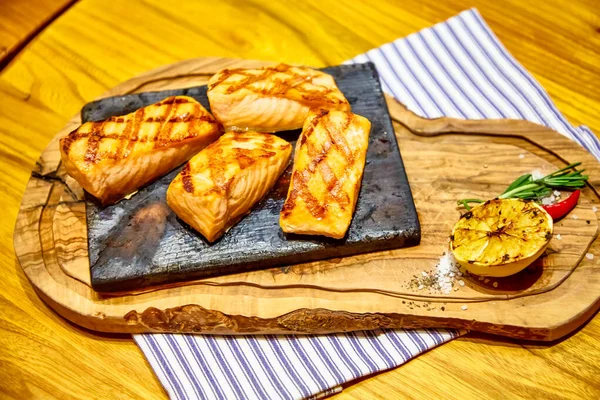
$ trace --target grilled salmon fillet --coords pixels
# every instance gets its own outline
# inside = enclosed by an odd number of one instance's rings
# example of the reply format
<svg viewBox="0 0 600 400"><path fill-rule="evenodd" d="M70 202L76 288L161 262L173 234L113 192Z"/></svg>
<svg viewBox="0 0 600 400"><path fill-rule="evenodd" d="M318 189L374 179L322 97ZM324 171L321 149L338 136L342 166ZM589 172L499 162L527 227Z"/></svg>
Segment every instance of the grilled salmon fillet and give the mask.
<svg viewBox="0 0 600 400"><path fill-rule="evenodd" d="M226 130L253 130L267 132L274 132L301 128L310 109L316 107L325 109L350 110L350 104L338 88L332 76L322 72L304 67L297 67L281 64L274 67L267 67L259 69L224 69L212 77L209 81L207 93L212 113L223 125Z"/></svg>
<svg viewBox="0 0 600 400"><path fill-rule="evenodd" d="M368 119L347 111L313 110L308 116L297 144L293 171L287 198L280 215L280 226L284 232L311 235L321 235L339 239L344 237L351 222L360 188L368 145L371 124Z"/></svg>
<svg viewBox="0 0 600 400"><path fill-rule="evenodd" d="M244 133L232 132L225 134L191 159L170 185L167 191L167 203L180 218L204 236L208 241L213 242L245 215L271 188L288 165L291 157L292 147L290 143L274 135L252 131Z"/></svg>
<svg viewBox="0 0 600 400"><path fill-rule="evenodd" d="M97 198L105 205L115 202L180 165L216 139L222 134L222 127L203 106L194 99L186 96L173 96L123 116L113 117L101 122L87 122L60 140L61 157L67 172L88 192Z"/></svg>

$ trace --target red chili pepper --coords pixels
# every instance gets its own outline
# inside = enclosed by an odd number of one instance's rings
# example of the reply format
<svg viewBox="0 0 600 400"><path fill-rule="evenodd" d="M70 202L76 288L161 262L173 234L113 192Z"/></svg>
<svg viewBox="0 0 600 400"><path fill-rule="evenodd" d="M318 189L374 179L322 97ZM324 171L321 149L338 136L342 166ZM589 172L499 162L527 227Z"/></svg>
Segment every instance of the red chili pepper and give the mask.
<svg viewBox="0 0 600 400"><path fill-rule="evenodd" d="M570 195L565 199L555 204L549 205L541 205L549 214L554 220L560 219L570 212L577 204L580 196L580 190L576 190Z"/></svg>

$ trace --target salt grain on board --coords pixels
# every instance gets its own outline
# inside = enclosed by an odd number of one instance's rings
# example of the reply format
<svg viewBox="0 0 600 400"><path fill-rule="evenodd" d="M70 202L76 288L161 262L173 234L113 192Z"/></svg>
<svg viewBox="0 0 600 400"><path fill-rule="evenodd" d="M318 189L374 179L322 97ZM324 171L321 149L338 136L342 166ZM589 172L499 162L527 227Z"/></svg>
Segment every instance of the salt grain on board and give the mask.
<svg viewBox="0 0 600 400"><path fill-rule="evenodd" d="M557 240L561 240L562 238L561 234L557 234L556 237Z"/></svg>
<svg viewBox="0 0 600 400"><path fill-rule="evenodd" d="M460 287L464 287L466 285L464 281L457 278L462 276L469 277L468 271L462 272L458 263L451 252L445 252L440 258L438 263L432 270L426 271L421 271L419 275L414 275L409 283L409 287L420 290L425 289L436 291L447 294L453 291L458 291Z"/></svg>
<svg viewBox="0 0 600 400"><path fill-rule="evenodd" d="M578 216L577 215L573 215L572 218L576 220L578 219Z"/></svg>
<svg viewBox="0 0 600 400"><path fill-rule="evenodd" d="M428 290L439 291L445 294L458 290L457 285L455 285L454 276L461 273L457 262L451 252L445 252L440 258L438 263L432 270L426 271L421 271L419 275L414 275L408 285L414 289L421 290L426 289Z"/></svg>
<svg viewBox="0 0 600 400"><path fill-rule="evenodd" d="M590 260L594 259L594 254L590 253L587 253L586 256L586 258Z"/></svg>
<svg viewBox="0 0 600 400"><path fill-rule="evenodd" d="M519 157L521 159L522 159L526 156L524 154L520 154Z"/></svg>
<svg viewBox="0 0 600 400"><path fill-rule="evenodd" d="M467 305L463 305L461 308L463 311L468 309L468 306Z"/></svg>
<svg viewBox="0 0 600 400"><path fill-rule="evenodd" d="M597 212L598 210L599 209L595 206L593 206L592 209L593 212Z"/></svg>
<svg viewBox="0 0 600 400"><path fill-rule="evenodd" d="M453 283L453 278L458 271L458 266L457 262L451 252L445 252L441 258L437 266L436 274L438 281L439 289L442 293L447 294L452 291Z"/></svg>
<svg viewBox="0 0 600 400"><path fill-rule="evenodd" d="M542 172L538 170L535 170L531 172L532 178L534 180L536 180L544 178L545 176Z"/></svg>

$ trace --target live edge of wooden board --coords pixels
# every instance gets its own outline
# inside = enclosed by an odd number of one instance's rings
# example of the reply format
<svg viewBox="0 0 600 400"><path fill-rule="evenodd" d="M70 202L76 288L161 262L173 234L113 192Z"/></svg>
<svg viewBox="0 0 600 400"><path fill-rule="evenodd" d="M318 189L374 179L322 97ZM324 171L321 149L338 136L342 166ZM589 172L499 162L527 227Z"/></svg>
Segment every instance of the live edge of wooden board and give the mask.
<svg viewBox="0 0 600 400"><path fill-rule="evenodd" d="M53 139L36 164L23 198L14 233L15 252L26 275L40 297L59 314L71 321L92 330L129 333L154 332L186 332L211 334L286 333L307 334L403 327L408 328L431 327L463 328L524 339L548 341L557 339L576 329L596 312L600 304L600 244L597 237L598 221L594 206L599 204L600 163L577 144L548 128L524 121L508 120L469 121L445 118L430 120L419 117L389 97L388 102L422 228L422 242L416 247L230 275L152 288L135 293L100 294L90 288L85 209L82 190L60 167L58 139L79 125L81 119L76 115ZM466 197L493 198L515 177L533 170L548 171L579 160L590 176L590 185L584 189L578 207L555 226L555 234L546 253L535 266L511 278L492 279L465 276L448 295L421 288L414 282L421 272L433 270L448 246L448 236L459 215L455 200ZM103 96L203 85L214 72L227 67L255 67L272 63L257 61L216 58L199 58L184 61L149 72L118 85Z"/></svg>

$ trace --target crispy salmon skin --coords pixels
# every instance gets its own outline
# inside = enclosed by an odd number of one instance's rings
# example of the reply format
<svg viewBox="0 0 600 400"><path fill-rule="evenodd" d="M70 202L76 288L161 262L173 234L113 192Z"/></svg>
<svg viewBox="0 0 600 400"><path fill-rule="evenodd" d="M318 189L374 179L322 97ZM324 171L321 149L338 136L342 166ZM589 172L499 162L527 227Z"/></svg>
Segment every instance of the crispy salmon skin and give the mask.
<svg viewBox="0 0 600 400"><path fill-rule="evenodd" d="M222 133L222 127L204 107L193 98L185 96L173 96L123 116L113 117L101 122L87 122L60 140L60 153L67 172L88 192L97 198L105 205L115 202L178 166L219 137Z"/></svg>
<svg viewBox="0 0 600 400"><path fill-rule="evenodd" d="M351 222L360 188L368 145L371 124L369 120L361 116L345 111L315 110L307 118L296 146L293 171L287 198L280 214L280 226L284 232L311 235L321 235L339 239L344 237Z"/></svg>
<svg viewBox="0 0 600 400"><path fill-rule="evenodd" d="M350 104L338 88L332 76L320 71L304 67L296 67L282 64L272 67L266 67L258 69L225 69L219 72L209 80L207 93L212 113L223 125L226 130L253 130L267 132L274 132L301 128L310 109L315 107L336 110L350 110Z"/></svg>
<svg viewBox="0 0 600 400"><path fill-rule="evenodd" d="M167 191L167 202L174 212L184 221L200 233L210 242L215 241L248 212L271 188L288 165L291 157L292 147L290 143L274 135L250 131L242 133L230 132L223 135L219 139L192 158L170 185Z"/></svg>

